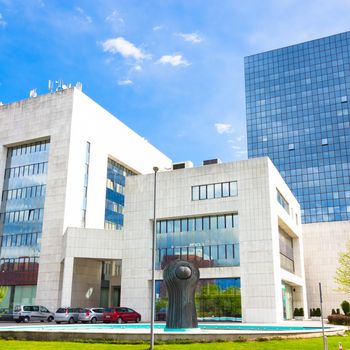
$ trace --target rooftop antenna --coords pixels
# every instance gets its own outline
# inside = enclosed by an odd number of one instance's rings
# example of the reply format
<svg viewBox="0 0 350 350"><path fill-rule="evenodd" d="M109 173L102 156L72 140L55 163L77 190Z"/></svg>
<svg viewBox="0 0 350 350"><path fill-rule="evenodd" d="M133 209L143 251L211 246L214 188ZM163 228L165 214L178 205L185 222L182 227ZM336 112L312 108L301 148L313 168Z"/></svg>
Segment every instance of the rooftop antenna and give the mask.
<svg viewBox="0 0 350 350"><path fill-rule="evenodd" d="M32 98L37 97L37 93L36 89L32 89L31 91L30 89L29 97Z"/></svg>
<svg viewBox="0 0 350 350"><path fill-rule="evenodd" d="M48 80L48 89L50 92L51 94L53 91L53 84L52 80Z"/></svg>
<svg viewBox="0 0 350 350"><path fill-rule="evenodd" d="M62 80L58 80L57 82L56 80L56 91L59 91L63 89L62 87L63 81Z"/></svg>
<svg viewBox="0 0 350 350"><path fill-rule="evenodd" d="M77 82L75 86L78 90L82 91L82 88L83 86L81 82Z"/></svg>

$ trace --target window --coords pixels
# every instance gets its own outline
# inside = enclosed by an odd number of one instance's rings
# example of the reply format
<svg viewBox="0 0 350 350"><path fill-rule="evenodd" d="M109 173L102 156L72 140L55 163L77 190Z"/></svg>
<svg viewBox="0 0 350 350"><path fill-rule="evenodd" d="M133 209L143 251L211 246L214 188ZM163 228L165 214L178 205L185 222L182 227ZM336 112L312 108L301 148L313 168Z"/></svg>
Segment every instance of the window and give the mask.
<svg viewBox="0 0 350 350"><path fill-rule="evenodd" d="M192 186L192 200L203 200L208 199L228 197L237 196L237 181L232 181L230 182L226 182L213 184L194 186Z"/></svg>
<svg viewBox="0 0 350 350"><path fill-rule="evenodd" d="M279 191L277 188L277 200L286 211L289 215L289 204Z"/></svg>

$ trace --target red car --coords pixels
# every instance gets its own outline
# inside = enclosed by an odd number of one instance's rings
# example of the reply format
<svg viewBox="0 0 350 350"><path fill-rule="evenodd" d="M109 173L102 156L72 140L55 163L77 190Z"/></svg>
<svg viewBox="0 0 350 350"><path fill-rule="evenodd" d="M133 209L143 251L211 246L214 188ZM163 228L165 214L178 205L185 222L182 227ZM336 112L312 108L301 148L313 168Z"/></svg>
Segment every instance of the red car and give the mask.
<svg viewBox="0 0 350 350"><path fill-rule="evenodd" d="M141 318L141 315L135 311L129 308L125 307L109 307L111 308L106 308L103 313L103 322L106 323L114 323L133 322L140 322Z"/></svg>

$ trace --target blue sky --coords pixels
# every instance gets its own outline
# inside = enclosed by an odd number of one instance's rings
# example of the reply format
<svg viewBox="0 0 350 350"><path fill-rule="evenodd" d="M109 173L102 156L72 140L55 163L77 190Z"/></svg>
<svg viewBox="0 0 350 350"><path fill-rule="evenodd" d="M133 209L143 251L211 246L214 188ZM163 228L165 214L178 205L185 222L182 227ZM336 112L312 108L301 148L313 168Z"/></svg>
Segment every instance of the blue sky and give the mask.
<svg viewBox="0 0 350 350"><path fill-rule="evenodd" d="M21 0L0 0L0 101L7 103L27 98L31 89L36 88L39 94L48 93L47 81L61 79L66 83L82 82L84 92L175 161L191 160L198 166L204 159L219 158L224 161L246 159L245 101L244 90L244 56L349 30L350 0L244 0L93 0L89 1Z"/></svg>

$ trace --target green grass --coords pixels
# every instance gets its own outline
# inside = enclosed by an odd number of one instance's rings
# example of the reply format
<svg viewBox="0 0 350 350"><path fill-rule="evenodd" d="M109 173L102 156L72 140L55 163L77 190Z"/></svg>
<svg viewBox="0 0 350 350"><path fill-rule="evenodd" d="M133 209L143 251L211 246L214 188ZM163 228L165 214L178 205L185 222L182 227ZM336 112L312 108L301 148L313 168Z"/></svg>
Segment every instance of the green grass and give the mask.
<svg viewBox="0 0 350 350"><path fill-rule="evenodd" d="M275 340L247 342L237 342L202 343L184 344L160 344L155 346L155 350L226 350L230 349L237 350L266 350L270 349L293 350L323 350L323 345L322 338L312 338L310 339L297 339ZM0 340L0 349L3 350L88 350L142 350L150 349L148 344L114 344L71 342L46 342L28 341L6 340ZM350 350L350 337L346 336L342 337L338 336L327 337L328 341L329 350L338 350L338 343L341 342L343 346L343 350Z"/></svg>

